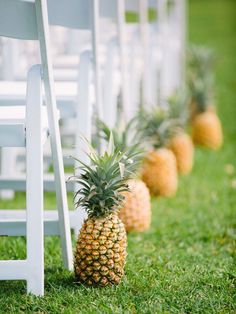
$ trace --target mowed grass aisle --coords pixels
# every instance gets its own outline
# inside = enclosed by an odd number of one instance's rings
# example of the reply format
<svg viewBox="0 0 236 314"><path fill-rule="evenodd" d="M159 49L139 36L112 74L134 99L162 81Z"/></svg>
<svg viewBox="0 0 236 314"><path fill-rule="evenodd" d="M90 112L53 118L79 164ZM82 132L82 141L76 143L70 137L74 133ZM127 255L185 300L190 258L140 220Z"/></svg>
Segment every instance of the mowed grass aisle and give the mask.
<svg viewBox="0 0 236 314"><path fill-rule="evenodd" d="M170 200L153 200L153 221L151 230L143 234L129 234L129 242L126 275L121 285L115 288L97 289L90 289L74 284L73 274L63 270L60 257L59 242L57 238L46 238L45 274L46 290L44 299L25 295L25 284L21 282L0 282L0 313L164 313L236 313L235 291L236 287L236 215L235 211L236 197L236 78L236 2L232 0L192 0L189 4L190 38L192 42L209 45L215 49L217 56L216 88L218 109L224 128L225 143L220 152L213 152L206 150L197 150L193 173L188 177L182 177L177 197ZM25 239L8 239L1 237L0 242L0 258L23 258L25 253ZM13 202L0 202L0 207L11 206L20 208L24 205L23 196L19 194ZM54 200L47 194L47 206L54 207Z"/></svg>

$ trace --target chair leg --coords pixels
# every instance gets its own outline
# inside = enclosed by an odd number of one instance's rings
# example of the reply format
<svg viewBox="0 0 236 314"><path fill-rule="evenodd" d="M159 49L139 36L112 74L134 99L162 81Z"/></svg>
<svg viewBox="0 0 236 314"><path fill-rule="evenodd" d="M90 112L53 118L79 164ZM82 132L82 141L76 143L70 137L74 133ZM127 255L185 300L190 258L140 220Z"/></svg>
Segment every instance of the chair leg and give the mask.
<svg viewBox="0 0 236 314"><path fill-rule="evenodd" d="M42 112L42 96L41 87L40 66L35 66L30 70L28 80L26 122L26 194L27 232L27 262L29 266L27 284L27 291L36 295L44 295L44 242L43 219L43 161L42 124L41 120Z"/></svg>
<svg viewBox="0 0 236 314"><path fill-rule="evenodd" d="M55 183L57 204L59 219L59 226L61 241L63 259L65 267L71 270L73 269L73 260L71 236L67 198L65 180L63 160L60 133L58 119L57 105L54 90L54 84L52 64L50 58L50 50L49 52L50 41L47 17L47 7L42 5L42 1L36 1L35 3L37 12L40 12L37 14L38 32L42 31L43 36L39 37L40 45L40 49L43 68L42 72L43 76L45 95L45 100L47 107L48 118L51 148L53 160L53 165L55 177Z"/></svg>
<svg viewBox="0 0 236 314"><path fill-rule="evenodd" d="M59 225L60 235L61 241L62 253L64 264L67 269L72 270L73 268L73 260L72 247L70 226L69 217L69 213L67 199L65 181L63 161L62 151L59 133L59 125L55 125L55 129L53 128L50 129L50 135L52 135L52 129L54 129L54 136L50 136L51 146L53 159L53 163L55 179L55 186L57 202L57 207L59 219Z"/></svg>
<svg viewBox="0 0 236 314"><path fill-rule="evenodd" d="M44 245L43 216L43 158L41 140L39 135L37 139L32 136L27 136L27 154L26 161L27 165L26 196L27 220L27 259L29 267L29 276L27 282L27 292L37 295L44 295Z"/></svg>

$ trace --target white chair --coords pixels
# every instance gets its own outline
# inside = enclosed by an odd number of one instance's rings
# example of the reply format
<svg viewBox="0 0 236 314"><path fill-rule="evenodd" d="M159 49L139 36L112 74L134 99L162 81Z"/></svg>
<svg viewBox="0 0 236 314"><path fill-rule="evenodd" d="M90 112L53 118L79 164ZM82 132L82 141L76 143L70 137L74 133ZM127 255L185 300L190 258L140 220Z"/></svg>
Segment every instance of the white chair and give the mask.
<svg viewBox="0 0 236 314"><path fill-rule="evenodd" d="M81 134L89 139L91 136L91 118L92 112L91 103L98 112L98 116L102 117L103 106L101 101L102 95L101 82L100 65L98 61L99 45L98 1L77 1L71 0L68 8L68 1L62 0L48 0L49 24L54 25L58 24L57 16L60 9L66 22L66 26L70 28L82 30L88 30L92 33L93 53L85 50L79 57L79 67L77 83L78 84L76 101L71 97L68 98L67 94L63 97L62 92L66 89L73 89L74 94L74 83L70 82L64 83L56 83L56 89L61 93L58 99L58 106L60 110L62 119L72 118L76 117L74 125L73 134L75 137L75 145L76 149L71 154L79 156L82 158L86 158L85 154L82 156L84 143L81 140ZM22 101L22 91L25 87L23 82L12 83L10 82L1 82L0 87L5 85L5 91L9 88L14 89L16 97L8 97L6 91L2 95L0 90L0 103L4 101L11 105L17 102L19 105ZM17 178L11 178L4 176L0 176L0 189L10 188L24 191L25 187L24 181L24 175L18 175ZM52 176L48 175L44 186L46 190L53 190L52 180ZM73 214L71 220L72 226L79 225L77 219L76 222ZM67 186L68 191L73 191L74 185L70 182ZM70 100L74 104L73 109L69 105ZM93 81L91 78L91 72L93 72ZM55 10L55 5L58 8ZM82 115L84 118L80 119ZM61 85L64 84L65 88Z"/></svg>
<svg viewBox="0 0 236 314"><path fill-rule="evenodd" d="M161 99L167 98L172 94L179 88L184 84L184 65L185 43L185 0L175 0L169 13L168 14L167 10L165 6L163 12L162 33L162 37L163 55L161 71L160 80ZM164 5L167 5L166 0Z"/></svg>
<svg viewBox="0 0 236 314"><path fill-rule="evenodd" d="M42 62L42 66L36 65L31 68L28 75L27 85L26 106L9 107L5 106L0 106L0 147L26 147L26 219L17 220L15 213L4 213L0 221L0 235L27 235L27 256L25 260L10 260L0 261L0 280L27 280L27 291L37 295L44 295L44 249L43 238L44 234L43 203L43 145L49 133L52 150L58 213L59 218L55 222L55 226L60 234L64 264L68 269L72 269L73 260L66 191L58 121L58 114L54 90L54 84L52 76L52 67L49 50L50 43L46 0L37 0L33 2L14 0L0 0L0 36L39 41L40 51ZM42 82L44 87L46 108L43 104Z"/></svg>
<svg viewBox="0 0 236 314"><path fill-rule="evenodd" d="M75 82L57 82L55 86L58 107L60 111L60 115L61 119L65 119L79 117L79 122L75 123L75 125L83 125L80 121L81 113L83 116L83 110L87 110L90 106L86 106L86 100L88 97L83 98L82 94L89 93L90 102L95 103L95 94L96 94L96 107L101 109L101 105L98 104L100 98L99 93L99 89L95 87L95 93L91 89L91 79L89 77L89 84L80 74L84 71L78 71L79 75ZM48 0L49 23L53 25L58 25L58 17L64 19L66 27L78 29L88 29L94 34L95 25L96 21L96 1L71 1L68 9L68 1L52 1ZM0 182L0 189L4 190L11 189L25 191L25 174L17 174L14 165L16 159L11 150L3 149L2 154L2 167ZM24 105L24 98L26 87L26 83L24 82L0 81L0 105ZM92 58L91 53L86 52L82 59L86 65L80 63L81 68L88 67L88 72L93 61L96 68L95 74L96 80L96 87L99 82L97 78L97 74L99 70L97 65L96 58ZM53 179L52 175L46 175L45 190L54 190ZM12 171L6 175L5 170L11 157L12 163ZM73 184L69 183L68 186L68 190L73 191ZM93 38L93 46L95 47L96 36L94 35ZM77 103L79 102L84 105L78 109ZM90 86L89 92L86 84ZM2 195L7 195L3 191L2 190ZM89 137L88 131L85 136ZM80 131L84 134L84 129ZM96 33L98 31L96 25ZM56 10L53 9L57 6ZM82 113L80 110L82 107Z"/></svg>
<svg viewBox="0 0 236 314"><path fill-rule="evenodd" d="M147 51L147 31L146 27L147 21L147 0L126 0L123 14L125 17L125 12L130 13L136 16L139 22L131 23L126 23L124 27L125 31L124 41L126 46L129 51L128 72L127 97L129 105L124 108L125 118L128 120L130 120L136 112L141 104L141 103L145 103L146 95L146 82L145 80L147 76L146 73ZM141 96L141 88L142 90L142 99Z"/></svg>
<svg viewBox="0 0 236 314"><path fill-rule="evenodd" d="M79 0L70 0L70 2L63 0L48 0L47 3L49 19L49 24L63 26L69 28L90 30L93 35L93 48L94 54L90 51L84 51L80 56L78 76L77 82L57 83L55 88L61 93L59 97L58 104L62 117L66 118L71 117L76 118L75 128L74 132L75 138L75 148L73 155L78 156L82 159L88 158L84 152L84 144L81 139L81 135L89 139L91 138L92 104L101 117L101 108L100 93L101 89L99 87L100 81L99 66L97 60L98 50L97 46L98 36L98 2L93 0L87 1ZM6 88L10 86L15 87L14 91L16 96L8 96L6 92L0 98L0 105L4 100L10 105L16 104L23 105L23 97L22 92L25 87L25 82L19 82L15 83L7 82L1 82L0 86L6 84ZM25 190L25 175L21 174L16 177L0 176L0 189L13 189L23 191ZM84 217L81 211L70 211L70 217L71 227L77 235ZM44 183L44 189L51 191L55 189L52 175L46 175ZM70 181L67 185L67 190L74 192L75 185ZM50 219L55 218L55 211L46 212ZM72 94L77 97L68 97L68 93L64 93L66 89L72 90ZM93 81L95 85L95 91L91 89L91 77L93 73ZM51 232L48 228L49 234L54 233L53 228ZM73 108L70 107L73 103Z"/></svg>

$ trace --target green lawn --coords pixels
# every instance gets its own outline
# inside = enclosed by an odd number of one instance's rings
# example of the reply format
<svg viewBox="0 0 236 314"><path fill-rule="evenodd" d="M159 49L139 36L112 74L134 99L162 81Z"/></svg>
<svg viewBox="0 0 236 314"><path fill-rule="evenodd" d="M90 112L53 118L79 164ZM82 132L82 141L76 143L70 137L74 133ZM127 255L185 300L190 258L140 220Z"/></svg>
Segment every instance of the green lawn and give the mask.
<svg viewBox="0 0 236 314"><path fill-rule="evenodd" d="M177 197L170 200L153 200L153 220L151 230L145 233L129 235L128 255L126 269L126 275L120 286L112 288L93 289L75 285L73 281L73 275L62 268L58 238L46 238L45 271L45 298L40 298L25 295L25 282L0 282L0 313L164 313L236 313L236 216L235 212L236 196L236 81L236 0L192 0L189 4L189 35L192 42L209 45L215 49L217 55L216 86L218 108L224 129L225 143L221 151L216 153L205 150L197 150L194 170L191 176L181 178ZM0 258L23 258L25 253L25 239L10 239L0 238ZM13 203L14 207L20 207L24 205L23 197L19 194ZM232 163L235 170L233 174L227 174L225 166ZM53 208L52 196L47 196L46 204ZM0 202L0 208L12 205Z"/></svg>

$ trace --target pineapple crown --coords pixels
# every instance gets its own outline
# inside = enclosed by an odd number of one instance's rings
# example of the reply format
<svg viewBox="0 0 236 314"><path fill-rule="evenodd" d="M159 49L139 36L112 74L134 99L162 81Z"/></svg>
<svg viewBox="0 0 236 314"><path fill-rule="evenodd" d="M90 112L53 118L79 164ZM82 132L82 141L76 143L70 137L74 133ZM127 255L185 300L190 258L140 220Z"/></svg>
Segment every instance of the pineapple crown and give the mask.
<svg viewBox="0 0 236 314"><path fill-rule="evenodd" d="M192 101L196 104L198 112L202 112L206 111L208 106L211 104L210 99L214 98L211 95L211 91L208 89L203 80L197 80L196 78L196 80L189 84L191 92L192 97Z"/></svg>
<svg viewBox="0 0 236 314"><path fill-rule="evenodd" d="M140 162L143 157L143 153L144 153L137 130L137 126L136 125L137 120L138 119L134 118L127 123L120 124L116 126L111 130L103 121L98 119L97 121L97 125L99 132L99 137L102 138L108 142L112 133L114 141L114 146L122 152L126 151L130 153L131 153L137 152L136 159L137 168Z"/></svg>
<svg viewBox="0 0 236 314"><path fill-rule="evenodd" d="M146 141L155 149L166 146L166 145L173 134L174 130L178 124L176 119L170 119L168 115L168 111L165 109L157 107L153 107L151 110L147 111L143 108L139 111L138 115L139 123L139 130L142 139Z"/></svg>
<svg viewBox="0 0 236 314"><path fill-rule="evenodd" d="M188 66L187 69L187 82L189 90L191 94L192 100L197 106L198 111L201 112L205 111L210 103L209 99L212 99L213 95L213 89L214 81L213 70L215 59L213 53L210 49L205 47L192 45L188 48L187 61Z"/></svg>
<svg viewBox="0 0 236 314"><path fill-rule="evenodd" d="M188 47L187 56L187 61L188 73L187 71L188 76L196 78L200 78L202 79L211 81L213 78L213 70L215 62L215 57L213 51L207 47L195 45L191 45Z"/></svg>
<svg viewBox="0 0 236 314"><path fill-rule="evenodd" d="M168 111L168 115L169 119L175 120L179 127L183 129L186 127L187 122L189 118L189 112L188 107L189 99L189 95L186 90L182 89L178 90L168 98L167 103Z"/></svg>
<svg viewBox="0 0 236 314"><path fill-rule="evenodd" d="M74 157L74 159L80 163L80 174L73 177L75 182L79 184L80 188L75 195L75 199L79 199L75 202L76 207L82 206L87 212L89 217L102 217L118 210L123 201L124 197L121 193L129 190L128 188L127 181L133 172L136 166L134 161L131 159L136 157L136 154L128 151L122 152L114 147L113 139L111 134L107 152L106 150L103 155L100 155L91 148L88 155L90 162L90 166Z"/></svg>

